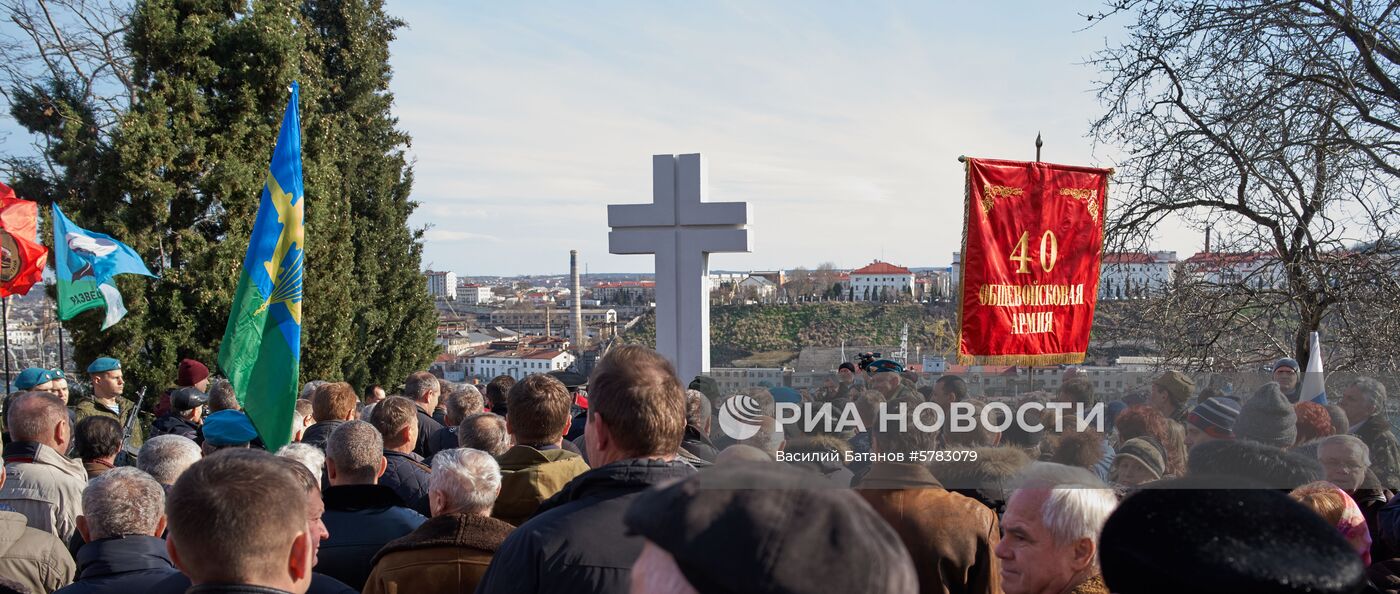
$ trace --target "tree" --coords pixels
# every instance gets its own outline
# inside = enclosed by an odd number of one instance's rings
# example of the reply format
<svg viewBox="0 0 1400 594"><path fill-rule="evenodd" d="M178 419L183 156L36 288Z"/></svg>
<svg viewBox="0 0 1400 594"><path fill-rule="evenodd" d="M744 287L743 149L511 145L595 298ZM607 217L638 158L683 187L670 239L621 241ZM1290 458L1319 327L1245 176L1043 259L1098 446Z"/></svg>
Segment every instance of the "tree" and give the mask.
<svg viewBox="0 0 1400 594"><path fill-rule="evenodd" d="M32 48L5 44L0 51L12 67L2 70L11 114L38 139L39 159L6 159L6 169L22 194L46 204L58 200L75 222L125 241L140 253L160 279L118 278L131 314L107 332L97 331L97 315L83 315L67 324L74 336L76 362L107 353L121 357L136 385L161 388L173 380L177 360L187 356L214 363L281 117L290 81L300 79L307 239L302 366L303 378L393 383L432 360L434 314L419 272L420 232L408 228L410 174L402 153L408 138L393 129L388 92L387 44L398 22L384 16L380 5L361 1L340 4L262 0L241 6L210 0L144 0L126 11L116 6L36 0L5 5L15 19L61 5L87 36L85 43L66 46L58 41L71 29L35 27ZM84 56L106 65L93 69Z"/></svg>
<svg viewBox="0 0 1400 594"><path fill-rule="evenodd" d="M423 369L437 353L434 338L437 315L420 272L423 230L410 228L407 220L418 204L409 198L413 174L404 153L411 139L396 127L398 121L391 112L389 45L403 22L386 14L381 0L306 0L301 5L309 62L317 66L315 76L324 82L325 93L317 97L319 112L326 115L326 125L318 138L332 174L327 177L323 203L337 206L322 219L327 228L346 234L347 243L336 264L348 280L341 287L322 287L323 291L339 290L344 295L322 300L327 306L321 333L342 352L326 353L324 376L343 377L355 385L400 383L411 372ZM337 311L332 304L348 302L351 306Z"/></svg>
<svg viewBox="0 0 1400 594"><path fill-rule="evenodd" d="M1395 3L1375 0L1357 2L1257 0L1122 0L1092 21L1114 13L1133 14L1127 41L1097 54L1093 61L1105 76L1098 93L1108 111L1092 128L1098 140L1123 147L1129 156L1118 169L1119 193L1112 204L1107 231L1115 250L1142 249L1164 217L1178 216L1203 229L1224 229L1231 238L1220 251L1260 255L1277 266L1258 266L1243 278L1222 280L1237 295L1249 287L1258 307L1284 306L1297 321L1282 351L1306 361L1309 333L1319 328L1332 312L1360 304L1378 278L1360 278L1358 272L1378 270L1376 266L1355 267L1358 261L1377 261L1396 224L1395 182L1400 179L1400 52ZM1275 271L1280 277L1276 284L1260 278Z"/></svg>

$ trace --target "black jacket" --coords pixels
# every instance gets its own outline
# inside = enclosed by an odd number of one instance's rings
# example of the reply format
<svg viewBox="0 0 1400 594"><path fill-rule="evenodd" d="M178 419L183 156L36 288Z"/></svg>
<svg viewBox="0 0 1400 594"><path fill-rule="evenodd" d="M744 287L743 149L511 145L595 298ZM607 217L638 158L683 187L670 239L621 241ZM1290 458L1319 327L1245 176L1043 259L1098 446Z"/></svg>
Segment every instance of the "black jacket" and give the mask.
<svg viewBox="0 0 1400 594"><path fill-rule="evenodd" d="M453 449L459 447L457 432L459 426L445 426L433 434L429 440L429 447L430 455L425 457L426 462L431 466L431 458L441 451L448 449Z"/></svg>
<svg viewBox="0 0 1400 594"><path fill-rule="evenodd" d="M413 452L426 459L434 453L430 450L430 442L433 435L443 428L443 425L427 414L420 408L416 408L417 417L419 430L415 447Z"/></svg>
<svg viewBox="0 0 1400 594"><path fill-rule="evenodd" d="M685 428L681 447L688 452L697 457L707 462L713 463L718 455L718 451L709 438L702 433L698 428L688 424Z"/></svg>
<svg viewBox="0 0 1400 594"><path fill-rule="evenodd" d="M361 590L372 569L371 561L383 545L412 531L426 521L425 517L403 505L403 501L389 488L379 485L345 485L331 487L323 492L325 510L323 521L330 535L320 546L315 570L343 582L355 590Z"/></svg>
<svg viewBox="0 0 1400 594"><path fill-rule="evenodd" d="M483 594L526 593L625 593L629 591L631 566L641 551L643 538L626 534L622 518L629 505L641 492L654 485L694 474L694 469L678 460L670 462L644 459L628 459L588 471L569 482L559 493L542 503L537 514L514 531L498 550L476 592Z"/></svg>
<svg viewBox="0 0 1400 594"><path fill-rule="evenodd" d="M347 421L341 420L329 420L327 421L320 421L307 428L303 433L301 442L316 446L324 451L330 434L338 427Z"/></svg>
<svg viewBox="0 0 1400 594"><path fill-rule="evenodd" d="M184 594L188 591L203 594L273 594L284 593L280 590L256 586L221 584L207 584L191 590L188 576L177 573L148 590L139 591L145 594ZM318 572L313 572L311 582L306 594L358 594L358 591L331 577ZM136 594L137 591L128 591L120 594Z"/></svg>
<svg viewBox="0 0 1400 594"><path fill-rule="evenodd" d="M390 488L411 509L426 517L431 515L428 499L430 469L423 463L423 459L412 453L403 453L385 450L384 455L387 461L387 469L378 481L380 485Z"/></svg>
<svg viewBox="0 0 1400 594"><path fill-rule="evenodd" d="M97 594L102 593L125 594L148 591L156 584L172 575L180 574L168 558L164 540L151 536L130 535L93 541L82 546L76 557L78 572L74 583L57 591L66 594Z"/></svg>
<svg viewBox="0 0 1400 594"><path fill-rule="evenodd" d="M202 439L199 426L175 414L158 417L152 424L151 436L171 434L182 436L202 444Z"/></svg>

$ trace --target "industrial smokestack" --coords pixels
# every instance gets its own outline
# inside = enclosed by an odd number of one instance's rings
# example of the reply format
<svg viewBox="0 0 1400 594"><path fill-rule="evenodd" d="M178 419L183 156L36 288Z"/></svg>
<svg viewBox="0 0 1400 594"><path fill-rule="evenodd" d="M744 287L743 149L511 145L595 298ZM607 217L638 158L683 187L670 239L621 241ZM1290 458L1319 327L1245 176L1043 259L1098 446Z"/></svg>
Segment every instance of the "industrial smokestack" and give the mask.
<svg viewBox="0 0 1400 594"><path fill-rule="evenodd" d="M583 327L582 318L581 295L581 284L578 263L578 250L570 250L570 264L572 300L571 318L572 324L572 339L576 350L582 354L587 344L587 337Z"/></svg>

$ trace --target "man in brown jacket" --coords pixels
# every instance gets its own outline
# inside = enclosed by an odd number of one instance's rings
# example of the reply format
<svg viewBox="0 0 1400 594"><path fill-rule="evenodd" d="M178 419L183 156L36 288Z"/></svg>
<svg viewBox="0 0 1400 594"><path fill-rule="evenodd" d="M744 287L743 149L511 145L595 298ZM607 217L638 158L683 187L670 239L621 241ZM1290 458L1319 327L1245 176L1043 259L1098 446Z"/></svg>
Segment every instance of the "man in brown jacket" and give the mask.
<svg viewBox="0 0 1400 594"><path fill-rule="evenodd" d="M918 574L920 593L927 594L1001 593L998 561L993 552L1000 539L997 515L977 500L945 490L924 465L910 463L876 462L858 485L859 493L894 529L912 556ZM906 410L903 431L898 422L877 423L871 428L873 436L872 449L878 454L904 453L905 460L913 453L937 449L935 432L918 430L914 422L914 410ZM932 412L925 410L920 422L925 426L933 425ZM902 403L891 403L886 406L896 407Z"/></svg>
<svg viewBox="0 0 1400 594"><path fill-rule="evenodd" d="M498 458L502 475L500 495L491 516L517 526L531 517L542 502L555 494L573 478L589 470L588 464L577 454L561 449L562 436L569 431L571 420L572 395L560 381L546 374L534 374L515 384L508 392L507 432L512 436L515 445Z"/></svg>
<svg viewBox="0 0 1400 594"><path fill-rule="evenodd" d="M499 468L492 456L478 450L450 449L435 455L429 498L433 517L407 535L390 542L376 555L373 569L363 589L364 594L379 594L399 592L473 592L498 548L514 527L489 516L502 480Z"/></svg>

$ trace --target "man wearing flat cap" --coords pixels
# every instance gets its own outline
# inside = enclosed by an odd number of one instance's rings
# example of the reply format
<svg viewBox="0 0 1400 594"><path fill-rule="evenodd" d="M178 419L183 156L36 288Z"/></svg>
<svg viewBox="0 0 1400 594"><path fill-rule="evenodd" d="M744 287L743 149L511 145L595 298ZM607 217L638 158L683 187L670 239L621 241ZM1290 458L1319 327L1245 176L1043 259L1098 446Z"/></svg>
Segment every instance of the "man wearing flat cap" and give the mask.
<svg viewBox="0 0 1400 594"><path fill-rule="evenodd" d="M200 431L204 406L208 402L207 394L194 387L183 387L171 392L169 414L159 417L152 425L152 436L171 434L182 436L198 442L202 442Z"/></svg>
<svg viewBox="0 0 1400 594"><path fill-rule="evenodd" d="M138 404L121 397L125 386L121 363L117 359L109 357L100 357L92 362L86 369L92 380L92 395L82 400L74 407L75 423L94 415L108 416L123 424L130 412ZM137 448L144 442L144 434L139 422L133 430L131 442Z"/></svg>

